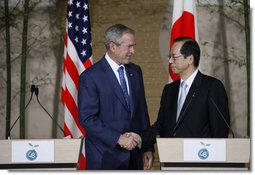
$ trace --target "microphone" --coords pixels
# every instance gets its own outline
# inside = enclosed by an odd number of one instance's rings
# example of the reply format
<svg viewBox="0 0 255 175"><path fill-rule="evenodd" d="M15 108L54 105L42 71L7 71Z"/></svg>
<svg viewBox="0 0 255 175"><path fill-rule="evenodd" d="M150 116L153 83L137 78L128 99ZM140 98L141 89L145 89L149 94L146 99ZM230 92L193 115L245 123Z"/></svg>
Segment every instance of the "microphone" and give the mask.
<svg viewBox="0 0 255 175"><path fill-rule="evenodd" d="M219 109L217 105L212 98L213 97L208 98L210 99L217 111L220 115L224 122L226 124L230 131L233 137L234 139L235 137L234 133L232 129L227 122L225 118Z"/></svg>
<svg viewBox="0 0 255 175"><path fill-rule="evenodd" d="M35 92L36 87L33 83L31 86L31 91L32 93Z"/></svg>
<svg viewBox="0 0 255 175"><path fill-rule="evenodd" d="M25 111L26 109L30 103L32 99L33 95L33 93L34 93L36 88L35 85L31 85L30 92L31 90L31 95L29 100L25 107ZM9 138L10 136L11 131L19 119L20 119L21 115L19 115L11 127L9 131Z"/></svg>
<svg viewBox="0 0 255 175"><path fill-rule="evenodd" d="M63 129L58 123L49 113L43 106L40 102L39 99L38 94L39 96L39 88L37 87L35 87L35 91L34 91L38 102L41 107L53 121L63 133L65 136L65 133Z"/></svg>

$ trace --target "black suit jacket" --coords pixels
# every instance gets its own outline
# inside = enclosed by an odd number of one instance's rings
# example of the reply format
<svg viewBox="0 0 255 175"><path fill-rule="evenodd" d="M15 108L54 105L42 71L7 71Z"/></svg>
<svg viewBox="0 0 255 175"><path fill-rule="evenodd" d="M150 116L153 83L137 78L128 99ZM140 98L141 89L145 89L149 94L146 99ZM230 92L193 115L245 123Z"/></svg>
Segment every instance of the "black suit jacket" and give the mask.
<svg viewBox="0 0 255 175"><path fill-rule="evenodd" d="M153 145L156 141L156 136L158 135L161 137L198 138L221 138L228 137L229 128L223 119L219 112L220 111L228 124L230 123L230 119L228 105L228 100L226 92L222 83L218 79L205 75L200 72L198 72L192 84L188 93L181 112L178 121L176 122L177 105L180 82L180 79L165 86L162 94L160 106L157 121L151 126L149 130L144 131L142 135L143 144L143 148ZM219 110L218 112L217 107Z"/></svg>

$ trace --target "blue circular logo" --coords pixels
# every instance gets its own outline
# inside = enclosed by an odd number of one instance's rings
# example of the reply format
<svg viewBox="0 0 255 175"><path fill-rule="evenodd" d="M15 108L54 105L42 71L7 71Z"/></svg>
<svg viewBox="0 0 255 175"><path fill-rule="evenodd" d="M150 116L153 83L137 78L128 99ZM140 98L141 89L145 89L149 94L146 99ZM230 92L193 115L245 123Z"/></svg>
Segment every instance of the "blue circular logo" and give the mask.
<svg viewBox="0 0 255 175"><path fill-rule="evenodd" d="M203 160L207 159L209 157L209 153L207 149L205 148L201 149L200 149L198 153L199 158Z"/></svg>
<svg viewBox="0 0 255 175"><path fill-rule="evenodd" d="M29 150L28 151L26 154L26 158L31 161L35 160L37 157L37 152L33 149Z"/></svg>

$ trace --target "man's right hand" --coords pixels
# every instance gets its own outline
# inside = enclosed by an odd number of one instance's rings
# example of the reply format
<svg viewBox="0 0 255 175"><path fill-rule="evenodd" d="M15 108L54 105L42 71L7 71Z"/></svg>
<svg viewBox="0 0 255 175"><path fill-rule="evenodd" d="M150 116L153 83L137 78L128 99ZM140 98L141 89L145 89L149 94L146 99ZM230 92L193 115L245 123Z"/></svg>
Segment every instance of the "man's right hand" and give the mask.
<svg viewBox="0 0 255 175"><path fill-rule="evenodd" d="M119 139L118 142L118 143L121 147L126 149L130 151L136 147L137 147L137 145L141 143L141 139L140 136L134 133L123 133L125 134L121 134Z"/></svg>
<svg viewBox="0 0 255 175"><path fill-rule="evenodd" d="M132 136L137 143L138 145L142 143L142 139L141 139L140 135L137 134L133 132L127 132L129 133L124 133L128 136Z"/></svg>

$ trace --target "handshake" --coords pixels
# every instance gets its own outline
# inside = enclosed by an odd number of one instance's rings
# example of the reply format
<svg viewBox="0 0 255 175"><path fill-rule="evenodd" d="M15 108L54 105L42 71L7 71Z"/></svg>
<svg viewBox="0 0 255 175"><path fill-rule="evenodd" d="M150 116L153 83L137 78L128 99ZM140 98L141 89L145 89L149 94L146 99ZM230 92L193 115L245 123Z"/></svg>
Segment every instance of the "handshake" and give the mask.
<svg viewBox="0 0 255 175"><path fill-rule="evenodd" d="M140 147L142 142L141 137L137 134L133 132L127 132L125 133L120 135L120 137L118 141L118 144L123 148L127 149L129 151L133 150L134 148L138 146Z"/></svg>

